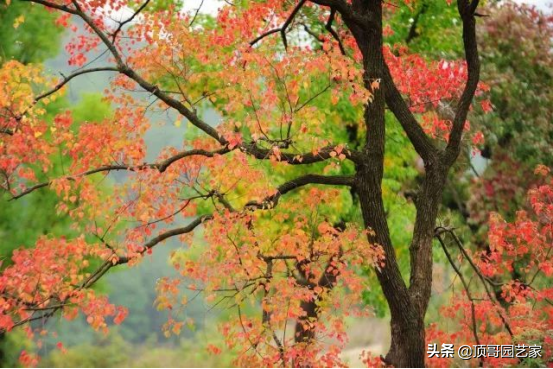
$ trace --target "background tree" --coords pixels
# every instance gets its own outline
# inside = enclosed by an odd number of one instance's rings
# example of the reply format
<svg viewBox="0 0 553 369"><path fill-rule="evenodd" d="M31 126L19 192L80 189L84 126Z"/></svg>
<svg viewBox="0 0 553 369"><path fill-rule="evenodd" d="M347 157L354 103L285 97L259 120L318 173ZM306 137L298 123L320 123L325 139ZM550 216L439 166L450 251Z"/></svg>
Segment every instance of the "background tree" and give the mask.
<svg viewBox="0 0 553 369"><path fill-rule="evenodd" d="M57 53L63 28L52 26L54 15L42 8L35 8L29 11L22 2L9 7L3 2L0 6L0 32L3 36L0 42L0 66L12 59L24 63L40 63ZM8 203L6 198L0 210L0 237L3 241L0 247L2 262L1 269L10 265L12 251L22 246L29 247L34 245L39 235L50 233L60 236L69 231L69 218L58 217L55 212L56 196L50 192L44 192L33 198L28 198L25 204ZM15 366L21 349L24 345L17 342L23 340L20 334L9 340L1 333L0 344L0 366L5 367ZM63 104L57 103L49 107L49 120L61 110Z"/></svg>

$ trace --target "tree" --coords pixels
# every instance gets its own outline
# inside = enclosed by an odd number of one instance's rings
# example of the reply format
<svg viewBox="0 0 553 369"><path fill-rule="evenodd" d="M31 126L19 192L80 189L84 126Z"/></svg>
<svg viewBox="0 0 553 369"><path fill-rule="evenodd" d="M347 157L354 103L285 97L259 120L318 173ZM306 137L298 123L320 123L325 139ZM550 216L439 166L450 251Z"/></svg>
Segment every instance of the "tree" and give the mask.
<svg viewBox="0 0 553 369"><path fill-rule="evenodd" d="M524 207L524 189L529 187L536 177L530 174L537 164L552 165L551 144L552 133L549 123L553 116L553 109L549 102L552 96L547 86L553 79L550 68L545 67L553 61L553 19L531 7L523 5L508 4L504 6L491 8L493 15L483 23L481 32L482 56L488 66L483 69L484 78L497 86L491 92L490 98L494 111L490 114L477 120L478 124L482 126L487 138L482 153L490 160L490 164L482 174L483 178L471 188L472 197L467 205L472 223L479 224L486 221L488 210L502 210L506 219L513 220L517 211ZM492 195L494 201L486 203L479 201L482 197ZM506 46L514 43L520 43L521 47L515 51ZM512 26L507 28L506 21Z"/></svg>
<svg viewBox="0 0 553 369"><path fill-rule="evenodd" d="M207 299L237 308L236 321L222 328L230 346L240 342L239 360L255 365L338 365L339 347L324 348L315 337L324 333L343 341L342 320L365 287L355 268L374 266L391 314L392 344L384 362L396 366L422 367L425 363L425 318L432 287L432 244L446 179L461 150L468 114L475 95L487 90L479 81L480 68L475 29L478 1L457 0L465 61L428 61L401 48L383 45L384 19L393 9L379 1L316 0L251 2L238 1L220 11L215 21L169 8L148 10L149 0L139 5L124 19L112 13L129 5L124 1L60 1L30 0L29 7L43 6L60 14L55 23L68 26L69 17L81 18L90 35L77 37L66 47L76 71L54 84L35 67L9 62L3 66L2 108L0 160L4 188L16 200L48 187L62 197L57 209L88 225L81 228L81 236L70 239L41 238L33 249L14 252L13 263L1 276L0 327L7 330L32 321L41 321L61 310L70 319L80 310L95 329L105 329L107 315L119 324L127 313L90 289L112 267L139 262L165 239L178 236L193 251L174 254L173 261L185 279L159 281L158 306L175 312L166 329L178 334L185 322L178 317L186 303L177 298L178 285L191 281L189 288L205 293ZM424 165L424 178L414 198L416 213L409 251L409 284L402 275L390 235L382 192L386 157L386 127L395 123L385 117L389 108ZM43 119L44 109L66 84L82 75L108 71L116 74L104 97L114 105L114 118L74 127L70 114L59 114L51 125ZM144 162L146 150L142 137L149 125L145 116L149 109L173 110L190 124L190 135L183 150L167 147L153 163ZM96 184L113 171L130 172L107 200L99 195ZM72 161L67 175L57 178L48 176L54 149ZM109 65L91 66L86 53L101 46L110 54ZM257 319L243 316L242 310L249 302L263 311ZM205 120L207 108L217 111L222 121L215 127ZM441 115L442 104L455 104L451 121ZM294 336L286 338L287 320L296 319ZM88 273L89 258L102 260L96 272ZM356 128L344 122L344 109ZM151 101L132 91L137 90L155 98ZM203 224L203 243L196 231ZM349 135L349 139L333 142L333 138Z"/></svg>
<svg viewBox="0 0 553 369"><path fill-rule="evenodd" d="M25 64L42 62L47 58L55 56L58 51L60 43L60 38L63 28L59 26L51 26L55 15L43 8L36 7L31 9L23 3L16 3L6 6L3 2L0 6L0 21L1 19L0 31L4 36L0 42L0 59L2 63L13 58Z"/></svg>
<svg viewBox="0 0 553 369"><path fill-rule="evenodd" d="M489 244L486 249L473 251L466 249L454 230L444 227L439 227L437 237L448 260L458 277L464 293L456 295L451 305L442 307L442 315L460 323L461 329L456 329L455 333L441 329L434 323L429 330L431 336L446 342L473 342L477 344L499 345L510 342L517 347L544 347L540 355L525 352L523 356L480 358L480 366L489 365L494 367L517 366L542 366L551 362L551 320L552 306L550 280L553 271L551 253L553 243L552 238L553 183L549 168L539 164L535 171L537 185L527 192L528 211L520 209L512 222L506 222L499 213L491 213L489 223ZM451 359L436 358L430 362L439 367L451 365ZM466 277L471 271L478 281L471 286ZM454 258L454 250L461 256ZM451 247L446 246L451 239ZM462 269L464 263L468 271Z"/></svg>
<svg viewBox="0 0 553 369"><path fill-rule="evenodd" d="M18 3L8 8L3 2L0 6L0 32L3 36L0 42L0 65L13 59L23 63L36 63L43 62L46 58L54 56L60 44L63 27L51 27L55 16L43 8L35 8L29 11L24 3ZM11 254L14 249L24 246L29 247L34 245L38 236L47 233L60 236L69 232L70 219L56 216L55 205L57 201L55 194L48 192L43 192L32 198L28 198L25 204L7 203L6 201L0 209L0 237L3 241L0 247L2 262L0 269L4 269L10 265ZM29 342L23 342L22 335L15 335L8 340L2 332L0 336L0 367L16 366L19 352ZM48 120L52 118L62 107L61 99L57 104L53 104L48 107ZM57 157L52 160L57 161Z"/></svg>

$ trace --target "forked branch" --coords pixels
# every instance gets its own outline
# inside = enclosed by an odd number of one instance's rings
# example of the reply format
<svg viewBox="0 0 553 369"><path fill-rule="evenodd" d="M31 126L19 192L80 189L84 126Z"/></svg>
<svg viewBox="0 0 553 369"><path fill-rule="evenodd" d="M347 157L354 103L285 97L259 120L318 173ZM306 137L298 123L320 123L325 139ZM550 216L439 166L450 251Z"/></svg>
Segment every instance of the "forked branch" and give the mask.
<svg viewBox="0 0 553 369"><path fill-rule="evenodd" d="M300 10L306 2L306 0L300 0L298 4L294 8L290 14L286 19L282 26L268 31L260 35L250 42L250 46L253 46L269 35L280 32L285 49L287 49L288 45L286 34L288 28Z"/></svg>

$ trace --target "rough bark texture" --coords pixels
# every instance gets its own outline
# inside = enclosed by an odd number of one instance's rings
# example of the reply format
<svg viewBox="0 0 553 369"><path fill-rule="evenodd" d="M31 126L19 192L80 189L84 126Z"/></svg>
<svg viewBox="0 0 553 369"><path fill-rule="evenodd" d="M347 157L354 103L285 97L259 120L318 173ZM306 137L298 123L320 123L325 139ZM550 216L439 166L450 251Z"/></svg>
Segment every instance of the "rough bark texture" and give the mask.
<svg viewBox="0 0 553 369"><path fill-rule="evenodd" d="M355 187L359 197L365 225L375 232L371 240L381 245L386 253L386 264L377 274L391 313L391 347L384 361L388 364L398 367L423 367L425 363L425 331L424 320L431 294L432 280L432 244L439 207L449 168L455 162L460 150L462 130L479 80L479 68L474 29L475 25L474 14L478 1L458 0L459 13L463 21L463 37L469 74L468 80L458 105L451 134L451 138L445 150L439 150L426 135L411 112L397 88L383 58L382 47L382 2L378 0L354 1L346 14L342 13L345 23L352 32L363 55L365 83L368 90L374 80L382 81L380 90L372 91L374 100L366 106L364 119L367 130L366 142L362 153L363 157L357 164ZM387 104L402 126L414 147L425 163L425 177L415 202L417 212L410 250L411 273L409 287L405 283L398 266L394 248L391 241L381 192L385 146L385 108Z"/></svg>
<svg viewBox="0 0 553 369"><path fill-rule="evenodd" d="M384 167L385 141L385 93L383 89L376 89L371 103L367 104L364 118L367 131L366 142L363 152L365 158L357 168L356 186L359 196L365 225L375 232L372 241L382 245L386 253L385 265L377 274L390 308L391 316L392 345L386 361L396 366L409 367L424 366L424 329L421 318L414 307L399 269L388 228L381 190ZM378 22L364 32L353 32L364 57L364 75L366 87L370 90L372 81L383 81L385 72L385 68L382 50L383 43L382 34L382 3L377 0L354 3L354 11L369 14Z"/></svg>

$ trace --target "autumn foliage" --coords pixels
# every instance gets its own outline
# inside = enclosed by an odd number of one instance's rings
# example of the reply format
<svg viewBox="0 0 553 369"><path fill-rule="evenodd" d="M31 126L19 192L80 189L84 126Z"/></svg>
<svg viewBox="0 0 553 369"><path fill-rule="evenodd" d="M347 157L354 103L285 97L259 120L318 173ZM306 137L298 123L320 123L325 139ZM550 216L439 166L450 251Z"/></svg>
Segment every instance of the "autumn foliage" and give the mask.
<svg viewBox="0 0 553 369"><path fill-rule="evenodd" d="M368 285L367 270L375 270L392 310L392 320L419 341L415 353L400 357L398 349L408 347L401 339L388 359L370 359L371 365L424 363L421 349L425 336L424 320L432 281L432 246L435 235L455 263L465 263L480 285L459 291L441 313L461 328L452 334L431 323L425 340L496 344L533 341L544 345L544 361L550 360L553 289L538 275L553 275L553 184L547 167L538 167L539 179L529 193L531 211L520 211L511 223L494 214L490 215L489 246L485 251L465 248L453 229L434 227L446 175L462 148L475 149L484 142L481 130L471 128L466 119L469 111L488 112L490 86L478 80L470 36L478 1L459 0L459 10L467 35L467 60L431 60L413 53L404 45L369 46L381 36L363 39L361 28L392 32L370 17L394 14L394 6L377 2L366 9L357 1L241 1L222 7L214 20L170 6L158 8L123 0L31 0L28 6L43 6L59 15L55 23L74 35L66 47L74 73L60 78L48 75L37 65L8 61L0 67L0 184L13 202L39 191L54 191L60 199L56 210L71 217L80 236L73 238L41 237L34 248L17 250L0 276L0 330L8 332L22 325L30 337L40 339L43 323L57 313L70 320L82 313L92 328L102 331L125 320L127 308L114 305L92 287L113 268L141 264L166 240L175 239L183 246L169 260L181 277L160 279L155 307L171 311L163 330L169 336L191 326L184 289L198 293L210 304L232 311L232 318L219 327L228 347L209 346L211 353L235 349L237 366L342 366L341 351L347 341L345 321L348 317L372 314L361 298L363 292L376 287ZM377 134L384 125L384 105L389 106L427 170L413 234L411 290L399 271L386 222L381 187L385 137ZM46 112L74 78L99 72L113 73L103 98L111 104L113 113L101 121L75 122L69 110L47 119ZM181 147L166 147L150 162L144 135L155 124L147 117L150 111L171 111L176 118L170 124L188 127ZM408 323L398 318L395 296L409 302ZM64 175L53 175L53 154L63 158ZM108 51L107 65L99 65L92 56L99 49ZM27 366L36 364L37 357L25 352L20 358ZM216 125L205 119L208 112L216 112L220 120ZM508 361L485 361L488 366L517 365ZM356 125L355 138L347 138L345 126ZM77 19L84 24L84 31L71 22ZM411 0L396 6L413 7ZM114 182L113 173L124 173Z"/></svg>
<svg viewBox="0 0 553 369"><path fill-rule="evenodd" d="M459 266L466 264L468 269L476 280L471 288L466 281L461 282L465 288L451 304L441 309L443 316L460 323L460 328L452 332L443 331L434 324L430 329L429 342L456 342L461 344L514 345L543 345L542 360L548 362L552 359L551 338L552 290L549 281L552 275L553 215L553 179L547 166L538 166L535 171L537 179L536 184L526 195L531 211L519 210L512 222L505 221L498 213L491 213L489 221L489 247L484 251L467 251L453 231L442 229L444 235L440 242L451 251L446 253L458 255L452 262ZM493 367L516 366L520 364L519 358L482 358L484 364ZM429 364L439 367L453 365L452 359L436 359L429 359ZM447 233L450 233L451 244L446 246ZM474 365L479 365L478 358L473 358ZM463 279L462 273L458 276Z"/></svg>

